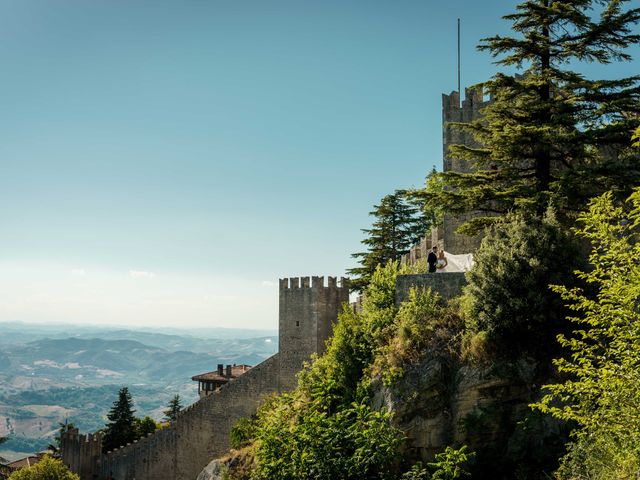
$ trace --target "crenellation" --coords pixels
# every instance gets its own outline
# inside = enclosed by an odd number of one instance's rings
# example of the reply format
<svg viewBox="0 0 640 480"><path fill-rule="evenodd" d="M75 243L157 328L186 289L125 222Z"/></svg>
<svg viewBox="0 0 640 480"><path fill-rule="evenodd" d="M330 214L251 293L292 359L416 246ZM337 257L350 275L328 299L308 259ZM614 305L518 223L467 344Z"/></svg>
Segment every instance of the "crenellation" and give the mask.
<svg viewBox="0 0 640 480"><path fill-rule="evenodd" d="M345 277L325 276L304 276L279 278L279 352L184 409L168 426L125 445L102 454L102 434L80 435L77 429L63 434L61 438L62 460L83 479L149 480L192 480L211 459L224 455L229 450L229 433L238 418L251 416L266 396L296 388L298 373L313 354L322 354L343 305L349 303L349 282ZM490 102L484 101L484 88L480 85L467 88L462 102L458 91L442 96L444 171L470 172L470 163L450 155L449 146L453 144L475 145L472 136L450 127L452 122L471 122L482 118L482 109ZM439 245L451 253L467 253L472 251L474 239L470 240L454 233L461 220L445 215L444 224L428 234L401 259L402 263L415 263L425 258L432 245ZM464 275L441 274L426 276L399 276L396 292L399 300L413 287L430 288L440 293L443 298L459 293L464 283ZM356 311L361 307L362 297L353 306Z"/></svg>
<svg viewBox="0 0 640 480"><path fill-rule="evenodd" d="M483 84L477 84L465 89L465 99L460 103L458 92L453 92L449 95L442 96L443 146L443 172L453 171L467 174L473 170L472 162L454 156L450 151L451 145L465 145L471 147L479 146L472 134L455 127L452 123L471 123L482 119L482 111L491 101L491 97L485 102L485 89ZM457 234L457 228L477 213L468 211L468 213L456 216L445 213L439 234L438 245L453 254L462 254L474 252L479 246L481 238L479 235L473 237Z"/></svg>

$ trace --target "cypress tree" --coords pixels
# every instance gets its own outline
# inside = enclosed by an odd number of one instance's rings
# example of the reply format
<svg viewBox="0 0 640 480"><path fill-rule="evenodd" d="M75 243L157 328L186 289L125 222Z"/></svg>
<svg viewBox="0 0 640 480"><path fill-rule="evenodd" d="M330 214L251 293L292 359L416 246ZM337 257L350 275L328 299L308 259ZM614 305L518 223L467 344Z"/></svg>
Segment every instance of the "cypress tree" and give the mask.
<svg viewBox="0 0 640 480"><path fill-rule="evenodd" d="M118 398L107 415L109 421L105 426L103 440L103 451L106 452L118 448L131 442L136 439L136 427L134 414L133 401L127 387L122 387L119 391Z"/></svg>
<svg viewBox="0 0 640 480"><path fill-rule="evenodd" d="M514 36L495 36L484 39L478 48L491 52L498 65L520 69L521 75L497 74L485 85L493 100L483 111L484 118L471 124L453 124L449 126L471 132L481 146L453 145L450 155L470 161L475 170L470 173L448 172L441 174L446 186L432 201L455 213L477 211L482 213L462 227L463 232L472 233L495 220L496 216L512 210L528 211L541 216L551 204L564 220L572 221L589 198L605 189L612 189L623 196L640 178L637 154L630 150L630 134L638 125L640 116L640 76L611 80L590 80L569 67L581 62L607 63L632 60L626 48L640 40L640 36L633 28L640 19L640 8L624 8L629 0L528 0L518 5L516 12L503 17L511 23Z"/></svg>

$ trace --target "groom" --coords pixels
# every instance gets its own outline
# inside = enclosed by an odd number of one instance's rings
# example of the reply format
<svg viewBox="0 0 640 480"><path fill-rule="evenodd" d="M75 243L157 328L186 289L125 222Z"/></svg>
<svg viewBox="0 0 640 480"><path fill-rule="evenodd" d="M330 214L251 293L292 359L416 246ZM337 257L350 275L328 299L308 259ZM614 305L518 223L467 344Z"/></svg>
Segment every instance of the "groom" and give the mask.
<svg viewBox="0 0 640 480"><path fill-rule="evenodd" d="M432 250L428 255L427 259L428 267L428 272L431 273L435 273L437 269L436 267L438 259L437 255L437 251L438 247L437 246L433 246Z"/></svg>

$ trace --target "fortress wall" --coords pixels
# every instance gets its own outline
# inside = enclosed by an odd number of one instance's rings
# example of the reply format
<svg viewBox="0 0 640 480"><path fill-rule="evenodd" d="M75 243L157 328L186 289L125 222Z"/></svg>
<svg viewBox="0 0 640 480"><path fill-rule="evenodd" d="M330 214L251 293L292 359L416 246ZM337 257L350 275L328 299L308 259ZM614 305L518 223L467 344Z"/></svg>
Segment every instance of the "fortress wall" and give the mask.
<svg viewBox="0 0 640 480"><path fill-rule="evenodd" d="M87 443L77 431L63 437L63 457L72 470L81 474L81 480L97 478L101 480L193 480L212 459L225 455L229 449L230 430L239 418L251 416L266 396L291 389L296 386L296 375L313 353L322 352L343 304L349 301L349 291L346 279L342 279L339 286L335 277L321 277L304 277L280 280L280 314L279 353L266 360L185 409L171 425L132 443L105 454L100 453L101 437L91 437L90 447L82 445Z"/></svg>
<svg viewBox="0 0 640 480"><path fill-rule="evenodd" d="M466 284L465 274L461 272L450 272L446 273L435 273L404 275L398 275L396 281L396 292L395 297L397 305L409 299L409 292L411 288L418 288L425 289L429 288L434 292L438 293L443 299L447 300L453 298L462 294L462 289Z"/></svg>
<svg viewBox="0 0 640 480"><path fill-rule="evenodd" d="M85 435L79 434L78 429L72 429L61 434L61 450L63 463L75 472L79 474L82 480L95 478L97 471L97 465L102 454L101 450L102 446L102 435L99 433Z"/></svg>
<svg viewBox="0 0 640 480"><path fill-rule="evenodd" d="M100 479L127 480L140 480L195 479L199 473L212 459L225 454L229 449L229 432L239 417L249 417L254 413L263 398L278 391L279 354L276 354L237 378L223 386L211 395L200 400L181 412L177 420L169 426L133 443L102 456L100 471Z"/></svg>
<svg viewBox="0 0 640 480"><path fill-rule="evenodd" d="M328 277L325 286L324 277L315 277L290 278L280 279L279 300L280 304L279 329L279 349L282 360L280 367L280 385L282 389L287 390L293 389L296 384L296 374L302 369L304 362L309 360L313 353L323 353L326 342L332 333L332 328L344 303L349 303L349 291L346 279L342 278L339 286L336 277Z"/></svg>

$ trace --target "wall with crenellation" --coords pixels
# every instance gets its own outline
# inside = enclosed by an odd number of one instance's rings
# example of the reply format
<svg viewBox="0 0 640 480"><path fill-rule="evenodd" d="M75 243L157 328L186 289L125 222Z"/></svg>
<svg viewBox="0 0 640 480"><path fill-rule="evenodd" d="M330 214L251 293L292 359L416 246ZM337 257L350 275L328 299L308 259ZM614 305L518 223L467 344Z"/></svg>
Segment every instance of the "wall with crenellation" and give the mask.
<svg viewBox="0 0 640 480"><path fill-rule="evenodd" d="M216 391L185 409L171 425L133 443L103 456L99 468L99 479L130 480L195 479L199 473L211 459L225 454L230 449L229 436L231 428L239 418L251 416L265 397L279 391L279 354L276 354L237 378L224 385Z"/></svg>
<svg viewBox="0 0 640 480"><path fill-rule="evenodd" d="M187 408L169 425L137 441L105 454L101 453L101 435L79 435L77 430L63 433L61 443L62 461L81 476L81 480L97 479L106 480L193 480L211 459L224 455L230 449L229 440L231 428L239 418L252 416L265 396L290 390L296 386L296 375L313 354L322 352L344 303L348 303L349 292L346 280L342 278L339 285L335 277L318 277L280 279L279 352Z"/></svg>
<svg viewBox="0 0 640 480"><path fill-rule="evenodd" d="M472 167L468 161L454 157L449 151L450 145L461 144L476 148L478 144L470 133L463 131L450 125L451 122L466 123L471 123L482 118L482 109L490 103L490 99L485 102L482 84L465 89L465 98L460 105L460 93L455 91L448 95L442 94L443 144L443 172L453 171L463 173L471 172ZM460 235L455 232L461 224L475 216L474 211L456 217L450 214L445 213L442 226L441 245L447 252L454 254L474 253L480 245L481 235L471 236Z"/></svg>
<svg viewBox="0 0 640 480"><path fill-rule="evenodd" d="M279 299L279 308L280 312L279 323L279 350L282 360L280 367L280 377L281 387L288 390L294 388L296 383L296 373L302 369L303 363L309 359L311 353L323 353L326 342L332 334L332 324L336 321L343 304L349 302L349 290L346 279L342 278L339 286L336 277L329 277L326 286L323 277L303 277L280 280Z"/></svg>
<svg viewBox="0 0 640 480"><path fill-rule="evenodd" d="M70 469L79 474L82 480L97 478L95 468L102 455L102 434L98 433L84 435L79 433L79 429L70 429L61 434L60 445L60 449L63 454L63 461Z"/></svg>

